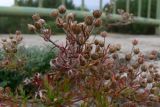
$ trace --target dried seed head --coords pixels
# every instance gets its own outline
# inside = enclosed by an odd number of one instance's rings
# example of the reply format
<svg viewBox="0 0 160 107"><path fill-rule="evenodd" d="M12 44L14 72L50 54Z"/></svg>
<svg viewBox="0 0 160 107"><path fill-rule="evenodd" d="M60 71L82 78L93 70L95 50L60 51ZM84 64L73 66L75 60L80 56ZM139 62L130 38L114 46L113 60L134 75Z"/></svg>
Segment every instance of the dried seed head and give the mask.
<svg viewBox="0 0 160 107"><path fill-rule="evenodd" d="M107 81L108 80L111 78L111 73L110 72L106 72L104 75L104 77ZM105 71L106 71L106 70L105 69Z"/></svg>
<svg viewBox="0 0 160 107"><path fill-rule="evenodd" d="M19 31L17 30L15 34L17 35L21 35L21 31Z"/></svg>
<svg viewBox="0 0 160 107"><path fill-rule="evenodd" d="M152 52L151 50L151 54L156 56L158 54L157 51L153 50Z"/></svg>
<svg viewBox="0 0 160 107"><path fill-rule="evenodd" d="M98 10L94 10L93 13L94 18L100 18L102 14L102 12Z"/></svg>
<svg viewBox="0 0 160 107"><path fill-rule="evenodd" d="M84 58L87 59L91 58L90 57L90 54L84 54Z"/></svg>
<svg viewBox="0 0 160 107"><path fill-rule="evenodd" d="M100 56L96 53L92 53L94 54L91 54L91 59L93 60L97 60L99 57Z"/></svg>
<svg viewBox="0 0 160 107"><path fill-rule="evenodd" d="M94 42L95 45L99 45L99 40L96 39Z"/></svg>
<svg viewBox="0 0 160 107"><path fill-rule="evenodd" d="M138 40L136 39L135 38L132 42L132 43L134 46L138 44Z"/></svg>
<svg viewBox="0 0 160 107"><path fill-rule="evenodd" d="M109 52L112 53L116 52L116 47L113 45L112 44L109 48Z"/></svg>
<svg viewBox="0 0 160 107"><path fill-rule="evenodd" d="M116 44L115 46L117 51L120 51L121 49L121 45L120 44Z"/></svg>
<svg viewBox="0 0 160 107"><path fill-rule="evenodd" d="M138 59L138 63L141 64L145 63L144 62L144 58L143 57L139 57Z"/></svg>
<svg viewBox="0 0 160 107"><path fill-rule="evenodd" d="M28 29L31 31L36 31L36 27L34 25L30 24L28 24Z"/></svg>
<svg viewBox="0 0 160 107"><path fill-rule="evenodd" d="M64 5L60 5L62 6L59 6L58 10L60 14L64 14L66 11L66 7Z"/></svg>
<svg viewBox="0 0 160 107"><path fill-rule="evenodd" d="M133 72L135 70L131 67L129 67L128 72Z"/></svg>
<svg viewBox="0 0 160 107"><path fill-rule="evenodd" d="M2 65L6 65L5 66L9 64L9 60L6 60L2 62Z"/></svg>
<svg viewBox="0 0 160 107"><path fill-rule="evenodd" d="M1 42L6 42L8 41L4 38L0 39L3 41Z"/></svg>
<svg viewBox="0 0 160 107"><path fill-rule="evenodd" d="M91 71L96 72L98 70L97 66L91 66L90 69Z"/></svg>
<svg viewBox="0 0 160 107"><path fill-rule="evenodd" d="M149 83L152 83L153 81L153 79L150 75L147 79L148 84Z"/></svg>
<svg viewBox="0 0 160 107"><path fill-rule="evenodd" d="M118 54L116 53L115 52L112 56L113 59L117 59L118 58Z"/></svg>
<svg viewBox="0 0 160 107"><path fill-rule="evenodd" d="M76 34L79 34L81 31L81 26L79 24L73 23L71 27L73 32Z"/></svg>
<svg viewBox="0 0 160 107"><path fill-rule="evenodd" d="M11 92L11 88L10 87L6 87L5 89L5 93L8 94L12 93Z"/></svg>
<svg viewBox="0 0 160 107"><path fill-rule="evenodd" d="M63 22L64 23L63 19L59 17L57 17L56 20L56 25L60 28L64 27L63 26Z"/></svg>
<svg viewBox="0 0 160 107"><path fill-rule="evenodd" d="M84 22L85 20L85 24L90 26L91 24L92 26L93 21L93 17L91 16L86 16Z"/></svg>
<svg viewBox="0 0 160 107"><path fill-rule="evenodd" d="M141 76L144 80L147 76L147 74L146 73L142 73Z"/></svg>
<svg viewBox="0 0 160 107"><path fill-rule="evenodd" d="M49 41L50 38L52 33L51 29L43 29L42 31L44 40L47 41Z"/></svg>
<svg viewBox="0 0 160 107"><path fill-rule="evenodd" d="M17 44L17 42L14 38L11 42L14 44Z"/></svg>
<svg viewBox="0 0 160 107"><path fill-rule="evenodd" d="M101 46L97 45L95 51L95 52L99 52L100 51L100 47Z"/></svg>
<svg viewBox="0 0 160 107"><path fill-rule="evenodd" d="M137 69L139 67L139 63L135 63L131 65L133 66L132 67L135 69Z"/></svg>
<svg viewBox="0 0 160 107"><path fill-rule="evenodd" d="M102 52L98 52L99 59L100 57L101 59L104 55L104 53Z"/></svg>
<svg viewBox="0 0 160 107"><path fill-rule="evenodd" d="M9 36L9 39L13 39L14 37L13 36Z"/></svg>
<svg viewBox="0 0 160 107"><path fill-rule="evenodd" d="M137 107L136 103L134 102L133 102L129 101L131 102L126 102L122 104L122 107Z"/></svg>
<svg viewBox="0 0 160 107"><path fill-rule="evenodd" d="M85 66L86 62L85 57L84 59L81 55L80 60L80 64L81 66Z"/></svg>
<svg viewBox="0 0 160 107"><path fill-rule="evenodd" d="M51 16L56 18L59 14L58 11L59 10L55 10L51 12Z"/></svg>
<svg viewBox="0 0 160 107"><path fill-rule="evenodd" d="M146 72L148 67L146 67L148 66L144 64L141 66L141 70L144 72Z"/></svg>
<svg viewBox="0 0 160 107"><path fill-rule="evenodd" d="M130 61L132 57L133 56L129 53L128 55L127 53L125 57L126 61Z"/></svg>
<svg viewBox="0 0 160 107"><path fill-rule="evenodd" d="M79 45L83 45L85 41L83 37L80 37L77 42L78 42Z"/></svg>
<svg viewBox="0 0 160 107"><path fill-rule="evenodd" d="M133 52L134 50L134 54L139 54L140 50L139 48L134 48Z"/></svg>
<svg viewBox="0 0 160 107"><path fill-rule="evenodd" d="M153 68L154 66L155 65L151 64L150 63L149 68Z"/></svg>
<svg viewBox="0 0 160 107"><path fill-rule="evenodd" d="M13 50L13 53L16 53L17 51L17 49L15 47Z"/></svg>
<svg viewBox="0 0 160 107"><path fill-rule="evenodd" d="M140 79L140 86L144 88L148 85L147 84L146 81L142 79L141 81Z"/></svg>
<svg viewBox="0 0 160 107"><path fill-rule="evenodd" d="M100 27L102 24L102 20L99 18L95 20L94 25L96 27Z"/></svg>
<svg viewBox="0 0 160 107"><path fill-rule="evenodd" d="M45 24L45 20L44 19L40 19L37 21L43 25Z"/></svg>
<svg viewBox="0 0 160 107"><path fill-rule="evenodd" d="M108 33L105 31L101 32L100 34L103 38L107 37Z"/></svg>
<svg viewBox="0 0 160 107"><path fill-rule="evenodd" d="M149 58L150 60L154 60L155 58L155 56L151 54L150 53Z"/></svg>
<svg viewBox="0 0 160 107"><path fill-rule="evenodd" d="M63 23L63 28L67 30L68 28L68 24L67 23Z"/></svg>
<svg viewBox="0 0 160 107"><path fill-rule="evenodd" d="M36 29L41 29L42 27L42 22L41 24L38 20L36 23L35 21L34 27L35 25Z"/></svg>
<svg viewBox="0 0 160 107"><path fill-rule="evenodd" d="M32 18L34 21L38 21L40 18L39 14L34 14L32 17Z"/></svg>
<svg viewBox="0 0 160 107"><path fill-rule="evenodd" d="M100 41L99 44L100 47L104 47L104 42L102 41Z"/></svg>
<svg viewBox="0 0 160 107"><path fill-rule="evenodd" d="M159 97L154 95L150 95L149 98L150 101L157 102L159 101Z"/></svg>
<svg viewBox="0 0 160 107"><path fill-rule="evenodd" d="M158 87L155 87L151 88L150 92L153 94L158 95L159 93L159 88Z"/></svg>
<svg viewBox="0 0 160 107"><path fill-rule="evenodd" d="M92 45L86 45L85 50L86 52L90 52L92 49Z"/></svg>
<svg viewBox="0 0 160 107"><path fill-rule="evenodd" d="M152 51L149 55L149 59L151 60L155 60L156 59L158 54L157 51Z"/></svg>

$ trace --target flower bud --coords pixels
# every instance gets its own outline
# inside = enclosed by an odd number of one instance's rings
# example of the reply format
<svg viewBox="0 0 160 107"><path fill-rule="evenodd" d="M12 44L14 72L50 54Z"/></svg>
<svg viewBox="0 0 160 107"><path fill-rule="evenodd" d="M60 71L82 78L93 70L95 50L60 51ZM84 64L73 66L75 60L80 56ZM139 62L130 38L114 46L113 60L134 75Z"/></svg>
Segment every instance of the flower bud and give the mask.
<svg viewBox="0 0 160 107"><path fill-rule="evenodd" d="M85 24L88 25L92 25L93 21L93 17L91 16L86 16L85 19Z"/></svg>
<svg viewBox="0 0 160 107"><path fill-rule="evenodd" d="M102 14L102 12L98 10L94 10L96 11L93 11L93 14L94 18L100 18Z"/></svg>
<svg viewBox="0 0 160 107"><path fill-rule="evenodd" d="M60 14L64 14L66 11L66 7L64 5L60 5L62 6L59 6L58 10Z"/></svg>

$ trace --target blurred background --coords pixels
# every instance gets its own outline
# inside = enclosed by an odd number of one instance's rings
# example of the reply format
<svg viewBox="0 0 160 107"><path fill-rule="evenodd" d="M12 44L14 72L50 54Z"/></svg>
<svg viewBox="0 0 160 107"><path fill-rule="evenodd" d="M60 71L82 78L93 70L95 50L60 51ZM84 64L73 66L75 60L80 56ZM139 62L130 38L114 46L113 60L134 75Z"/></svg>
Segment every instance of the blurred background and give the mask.
<svg viewBox="0 0 160 107"><path fill-rule="evenodd" d="M10 7L15 6L32 7L51 8L56 8L60 5L64 3L66 7L71 10L88 11L92 11L96 9L101 9L104 13L106 12L106 8L108 8L113 1L114 1L116 5L116 9L115 14L117 11L117 9L124 9L126 12L127 10L128 6L126 1L129 1L129 12L132 13L134 14L132 15L138 15L139 13L138 14L139 9L138 6L142 6L140 8L141 12L140 13L140 17L147 18L149 14L149 18L156 18L157 1L159 1L160 0L0 0L0 7L5 6ZM0 13L0 33L3 34L13 33L17 30L21 30L23 32L22 33L26 34L30 33L27 28L27 24L32 22L31 16L9 16L1 15ZM135 24L131 24L123 26L115 26L110 28L106 27L108 25L107 24L103 26L103 30L104 29L110 32L120 33L135 34L154 34L156 30L156 26L152 24L148 24L134 23ZM53 18L49 17L44 17L44 19L46 19L49 26L54 27L54 31L56 34L60 34L63 33L61 29L55 28L55 22L54 24ZM139 5L139 1L141 1L141 5ZM149 9L150 11L150 12L148 11ZM82 19L77 19L80 20Z"/></svg>

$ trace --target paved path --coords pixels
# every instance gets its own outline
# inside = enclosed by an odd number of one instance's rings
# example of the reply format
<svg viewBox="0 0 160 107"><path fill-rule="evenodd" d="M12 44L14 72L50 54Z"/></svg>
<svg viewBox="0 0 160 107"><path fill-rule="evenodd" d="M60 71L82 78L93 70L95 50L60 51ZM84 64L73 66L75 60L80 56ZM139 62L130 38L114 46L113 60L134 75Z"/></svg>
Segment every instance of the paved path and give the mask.
<svg viewBox="0 0 160 107"><path fill-rule="evenodd" d="M127 51L129 51L131 48L131 42L133 39L137 39L139 40L139 44L138 46L141 50L145 52L149 51L154 50L160 51L160 36L150 35L144 36L146 35L131 35L115 34L109 34L106 40L106 43L116 44L119 43L122 45L122 50ZM32 46L36 45L40 46L44 46L50 43L45 42L42 38L37 35L23 35L24 39L23 44L27 46ZM58 40L58 43L63 44L63 43L65 40L65 36L63 35L59 35L57 36L52 36L52 40L54 41ZM7 35L0 34L0 38L7 37ZM101 39L101 37L96 37L99 39Z"/></svg>
<svg viewBox="0 0 160 107"><path fill-rule="evenodd" d="M131 49L132 44L131 43L133 39L135 39L139 40L139 44L138 46L142 52L148 52L152 50L156 50L160 52L160 36L150 35L144 36L146 35L132 35L116 34L108 34L108 37L106 39L106 43L116 44L119 43L122 45L122 51L125 52L130 51ZM24 39L23 41L23 45L28 46L45 46L51 44L49 43L44 41L43 38L42 38L37 35L23 35ZM63 35L58 35L56 36L52 36L51 40L52 39L54 41L58 41L58 43L63 44L65 40L65 36ZM1 38L7 37L7 35L1 34L0 37ZM160 65L160 61L157 61L158 65ZM96 37L99 39L101 39L101 37L99 36Z"/></svg>

